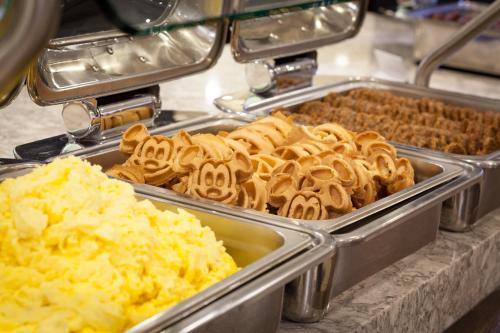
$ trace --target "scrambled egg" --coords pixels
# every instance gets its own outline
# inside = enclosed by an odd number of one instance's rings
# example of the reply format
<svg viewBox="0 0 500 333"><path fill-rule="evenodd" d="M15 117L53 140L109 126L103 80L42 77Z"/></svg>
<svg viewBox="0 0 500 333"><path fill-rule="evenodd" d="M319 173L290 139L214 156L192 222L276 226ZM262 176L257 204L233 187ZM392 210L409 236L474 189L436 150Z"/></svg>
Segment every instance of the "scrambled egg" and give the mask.
<svg viewBox="0 0 500 333"><path fill-rule="evenodd" d="M36 169L30 174L0 183L0 332L120 332L162 310L166 309L235 272L239 269L210 229L202 226L194 216L180 209L176 213L158 210L150 201L136 201L133 189L129 184L109 178L98 168L71 156Z"/></svg>

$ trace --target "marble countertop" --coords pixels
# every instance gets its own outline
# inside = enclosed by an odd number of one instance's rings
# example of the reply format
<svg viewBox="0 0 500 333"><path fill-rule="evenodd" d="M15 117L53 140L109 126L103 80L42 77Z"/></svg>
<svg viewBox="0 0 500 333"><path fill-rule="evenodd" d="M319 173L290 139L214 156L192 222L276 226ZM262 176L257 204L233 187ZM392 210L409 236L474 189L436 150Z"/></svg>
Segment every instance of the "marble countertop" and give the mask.
<svg viewBox="0 0 500 333"><path fill-rule="evenodd" d="M335 298L332 310L326 318L318 323L305 325L283 321L280 332L439 332L449 326L500 285L500 209L479 220L473 231L461 234L441 231L437 240L358 284ZM393 53L403 54L409 51L402 46L412 44L412 34L408 27L373 15L368 15L360 34L353 39L318 50L319 62L318 81L327 82L347 76L373 76L385 79L411 82L415 69L412 63ZM217 112L212 103L213 99L224 94L247 89L243 65L235 63L230 54L230 50L226 49L217 65L203 73L161 84L161 95L164 108L188 111L204 111ZM39 107L32 102L24 89L20 95L10 106L0 111L0 157L11 157L13 148L20 144L64 133L64 129L60 115L61 106ZM439 70L432 76L431 87L500 99L500 87L498 79L443 70Z"/></svg>

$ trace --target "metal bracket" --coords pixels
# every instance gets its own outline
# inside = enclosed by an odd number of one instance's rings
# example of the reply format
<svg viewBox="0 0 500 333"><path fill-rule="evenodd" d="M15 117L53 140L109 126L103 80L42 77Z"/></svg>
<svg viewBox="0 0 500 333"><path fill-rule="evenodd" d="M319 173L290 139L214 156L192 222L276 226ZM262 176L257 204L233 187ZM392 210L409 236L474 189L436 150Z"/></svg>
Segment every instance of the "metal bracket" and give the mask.
<svg viewBox="0 0 500 333"><path fill-rule="evenodd" d="M131 92L94 99L90 99L79 101L74 101L67 103L63 106L62 115L63 119L68 135L75 140L95 141L99 142L120 135L124 129L134 123L141 122L147 126L151 126L155 117L161 108L161 101L159 95L159 86L153 86L148 88L137 90Z"/></svg>
<svg viewBox="0 0 500 333"><path fill-rule="evenodd" d="M484 11L475 18L465 25L452 36L447 43L437 48L424 58L418 67L415 77L415 84L418 86L429 87L430 78L433 72L452 55L466 44L493 24L500 16L500 0L497 0Z"/></svg>
<svg viewBox="0 0 500 333"><path fill-rule="evenodd" d="M303 54L270 60L260 60L247 64L245 70L247 82L252 92L264 96L272 96L293 90L311 86L313 78L317 70L317 51L303 53Z"/></svg>

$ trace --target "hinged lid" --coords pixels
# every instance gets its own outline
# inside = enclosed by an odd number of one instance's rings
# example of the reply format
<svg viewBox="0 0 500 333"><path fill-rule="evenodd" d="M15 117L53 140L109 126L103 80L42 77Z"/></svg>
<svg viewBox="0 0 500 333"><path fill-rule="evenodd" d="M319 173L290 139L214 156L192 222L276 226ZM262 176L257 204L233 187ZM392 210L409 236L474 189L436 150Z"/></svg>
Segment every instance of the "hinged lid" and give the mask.
<svg viewBox="0 0 500 333"><path fill-rule="evenodd" d="M45 105L113 94L153 85L159 82L198 72L210 67L219 56L225 41L227 24L227 20L223 19L173 30L166 28L186 19L217 15L222 18L228 13L232 2L228 0L213 1L198 0L152 1L64 0L62 22L57 36L40 55L36 64L31 68L27 84L31 96L38 104ZM130 24L134 23L143 29L157 27L166 27L157 33L149 30L143 35L129 35L123 31L138 32L119 20L118 14L126 16Z"/></svg>
<svg viewBox="0 0 500 333"><path fill-rule="evenodd" d="M247 62L259 59L289 56L315 50L319 47L339 42L356 35L362 24L369 0L356 0L354 1L323 1L310 8L302 10L291 10L295 8L289 6L289 10L269 12L269 16L233 21L231 44L235 59L240 62ZM240 10L245 11L256 6L260 3L267 2L260 0L248 0L242 2Z"/></svg>

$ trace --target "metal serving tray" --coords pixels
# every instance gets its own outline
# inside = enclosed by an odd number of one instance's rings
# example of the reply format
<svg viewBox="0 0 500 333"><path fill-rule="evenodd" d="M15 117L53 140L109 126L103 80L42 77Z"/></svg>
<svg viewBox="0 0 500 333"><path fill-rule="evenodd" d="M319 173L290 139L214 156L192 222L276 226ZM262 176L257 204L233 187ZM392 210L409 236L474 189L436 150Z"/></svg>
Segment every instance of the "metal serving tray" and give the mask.
<svg viewBox="0 0 500 333"><path fill-rule="evenodd" d="M238 114L249 117L254 117L260 115L266 115L276 107L287 107L292 110L307 102L321 99L331 92L347 92L354 89L366 88L390 91L394 95L418 98L425 97L456 105L474 108L479 111L491 111L500 112L500 105L497 100L429 88L418 87L409 84L393 82L371 78L352 78L347 81L323 86L304 89L263 100L243 109L240 103L233 101L229 104L221 98L215 102L218 107L224 111ZM441 227L454 231L465 231L479 218L500 206L500 201L496 196L496 190L500 183L500 150L486 155L472 156L446 153L423 148L418 150L422 156L434 155L449 159L454 158L476 165L483 170L479 200L474 196L470 195L464 196L460 199L455 198L446 202L447 210L454 209L454 218L447 218L441 221ZM477 214L464 210L465 205L472 210L477 210Z"/></svg>
<svg viewBox="0 0 500 333"><path fill-rule="evenodd" d="M436 238L439 225L448 220L454 221L458 215L473 215L476 207L468 205L472 202L477 202L479 195L479 185L483 174L481 169L465 162L455 161L445 157L436 155L428 156L434 162L453 163L463 169L461 175L448 183L438 187L381 213L364 221L364 225L357 228L345 227L332 232L333 237L337 242L337 262L333 285L334 286L333 297L367 277L419 249ZM415 153L422 154L421 149L415 149Z"/></svg>
<svg viewBox="0 0 500 333"><path fill-rule="evenodd" d="M163 188L140 184L134 185L138 192L152 194L194 206L215 210L234 215L272 223L276 222L306 226L312 229L319 229L333 234L339 245L339 270L335 269L333 288L335 295L350 286L412 252L435 239L440 221L446 218L454 220L456 214L467 220L474 220L476 211L464 206L464 202L477 202L482 171L468 164L444 157L423 153L420 149L397 145L399 155L409 158L415 169L417 184L413 187L379 200L356 211L335 219L319 221L307 221L282 217L207 200L196 200ZM181 127L190 133L203 132L216 132L220 130L231 130L248 122L238 117L230 117L210 116L197 123L186 123L155 129L154 134L171 135ZM77 154L81 157L106 168L124 161L126 157L118 151L118 141L105 144L100 147L90 148ZM288 317L294 319L306 317L304 305L297 307L298 304L308 304L307 299L315 287L309 283L307 276L295 281L294 294L284 299L294 305L293 316L288 309ZM456 205L442 210L441 206L444 200L449 198ZM389 214L387 209L396 209ZM454 208L459 206L461 211Z"/></svg>
<svg viewBox="0 0 500 333"><path fill-rule="evenodd" d="M292 225L269 224L199 207L195 208L191 205L149 195L136 191L138 199L150 199L157 208L164 210L174 210L179 207L195 215L202 223L213 230L218 240L222 240L228 252L242 269L229 277L168 309L140 323L127 331L131 333L164 331L169 332L228 332L232 331L245 332L274 332L278 329L281 318L285 285L294 279L309 278L311 283L316 283L322 287L317 289L324 293L322 297L328 303L331 292L331 277L320 281L319 276L325 273L324 268L333 269L335 258L335 244L327 235ZM0 167L0 183L4 178L16 177L30 172L38 164L17 164ZM287 286L287 293L294 293L294 281ZM245 323L240 326L234 323Z"/></svg>
<svg viewBox="0 0 500 333"><path fill-rule="evenodd" d="M460 175L461 169L450 163L434 163L410 151L406 151L404 147L400 146L398 152L402 156L409 158L415 170L417 184L409 188L379 200L355 211L344 215L333 220L304 220L285 218L272 214L259 212L252 209L242 209L245 213L258 215L265 218L283 222L294 221L296 224L300 222L310 227L330 232L336 229L353 223L413 197L436 186L443 184ZM220 131L230 131L249 122L250 121L236 117L212 116L190 125L186 123L153 130L151 134L158 134L170 136L176 133L180 127L192 134L197 133L216 133ZM118 141L83 150L74 154L88 160L92 163L100 165L105 169L109 168L116 164L125 162L126 156L118 150ZM151 193L162 193L174 192L156 186L144 185L145 189L150 189ZM216 205L226 205L206 200Z"/></svg>

